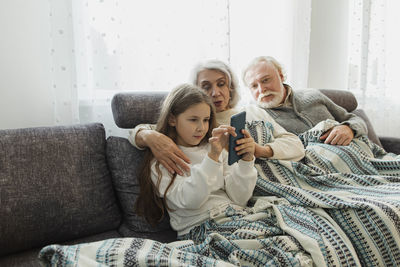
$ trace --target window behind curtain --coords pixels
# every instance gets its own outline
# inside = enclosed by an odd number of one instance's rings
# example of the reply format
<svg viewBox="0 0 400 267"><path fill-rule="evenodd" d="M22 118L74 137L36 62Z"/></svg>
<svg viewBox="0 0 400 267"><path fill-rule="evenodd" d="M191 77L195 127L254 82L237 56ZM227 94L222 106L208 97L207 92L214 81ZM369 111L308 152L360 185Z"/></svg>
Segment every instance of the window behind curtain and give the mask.
<svg viewBox="0 0 400 267"><path fill-rule="evenodd" d="M127 132L116 127L113 121L110 107L112 97L116 92L139 90L170 90L180 83L189 82L190 71L197 62L209 59L218 59L230 64L240 80L243 68L253 57L261 55L272 55L282 62L288 73L288 81L295 85L306 87L307 74L303 66L308 65L308 48L310 24L311 1L304 1L299 4L295 1L252 0L244 1L223 0L219 1L209 0L131 1L125 0L52 1L52 8L57 14L57 19L54 18L55 32L61 30L72 34L70 40L66 44L59 34L54 34L55 51L53 55L55 70L68 58L72 61L71 66L64 70L72 81L67 90L75 100L79 122L83 123L96 121L104 124L108 135L126 136ZM247 89L241 87L242 103L249 100ZM67 51L60 56L56 53L61 50ZM56 77L54 85L63 81Z"/></svg>
<svg viewBox="0 0 400 267"><path fill-rule="evenodd" d="M398 118L400 115L400 106L398 102L400 98L400 77L399 73L400 65L400 36L398 28L400 24L400 18L398 14L400 7L400 2L393 0L382 0L376 1L368 0L364 1L360 0L349 1L350 7L349 66L348 87L356 96L359 102L359 106L365 110L378 135L399 137L400 125Z"/></svg>

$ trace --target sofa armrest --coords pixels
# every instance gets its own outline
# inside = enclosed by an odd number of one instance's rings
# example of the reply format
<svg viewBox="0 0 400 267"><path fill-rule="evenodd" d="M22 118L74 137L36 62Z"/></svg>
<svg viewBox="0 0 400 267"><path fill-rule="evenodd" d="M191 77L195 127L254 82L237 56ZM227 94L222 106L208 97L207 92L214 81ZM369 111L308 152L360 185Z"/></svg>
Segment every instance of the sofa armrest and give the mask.
<svg viewBox="0 0 400 267"><path fill-rule="evenodd" d="M400 138L392 137L379 137L381 143L383 148L385 149L385 151L394 153L395 154L400 154Z"/></svg>

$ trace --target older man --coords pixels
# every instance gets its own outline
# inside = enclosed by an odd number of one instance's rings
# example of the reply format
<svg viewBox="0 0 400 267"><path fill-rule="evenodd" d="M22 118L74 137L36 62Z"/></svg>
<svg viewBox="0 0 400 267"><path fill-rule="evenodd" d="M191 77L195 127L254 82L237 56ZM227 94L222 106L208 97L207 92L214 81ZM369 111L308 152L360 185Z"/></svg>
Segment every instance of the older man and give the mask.
<svg viewBox="0 0 400 267"><path fill-rule="evenodd" d="M367 134L367 128L365 122L359 117L349 112L337 105L326 96L319 91L314 89L295 91L288 85L284 83L285 79L281 64L272 57L256 57L245 70L243 74L243 81L249 88L253 97L259 106L263 108L282 126L288 131L297 134L307 131L321 121L328 119L337 120L341 124L334 127L325 133L321 138L325 143L335 145L348 145L355 136L357 137L363 134Z"/></svg>

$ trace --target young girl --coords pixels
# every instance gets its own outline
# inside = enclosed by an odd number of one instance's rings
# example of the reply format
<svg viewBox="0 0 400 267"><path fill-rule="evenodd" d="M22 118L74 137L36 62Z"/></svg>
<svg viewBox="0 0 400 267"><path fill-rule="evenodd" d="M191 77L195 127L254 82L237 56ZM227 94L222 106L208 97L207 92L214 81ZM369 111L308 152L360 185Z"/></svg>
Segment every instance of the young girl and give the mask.
<svg viewBox="0 0 400 267"><path fill-rule="evenodd" d="M243 130L245 137L240 140L240 144L237 148L238 154L243 156L239 162L228 167L227 162L227 146L229 134L235 135L234 127L223 125L215 129L215 112L213 104L205 92L193 85L184 84L171 91L164 102L157 125L156 130L170 137L191 160L190 171L181 176L176 174L172 175L155 159L149 149L145 157L143 168L140 176L140 194L136 203L136 212L140 215L144 216L149 223L154 224L162 219L166 208L170 216L170 223L173 229L177 231L179 236L186 234L195 226L199 225L211 218L215 211L222 211L228 207L240 208L244 207L251 196L256 183L257 173L254 167L254 154L255 146L254 141L246 130Z"/></svg>

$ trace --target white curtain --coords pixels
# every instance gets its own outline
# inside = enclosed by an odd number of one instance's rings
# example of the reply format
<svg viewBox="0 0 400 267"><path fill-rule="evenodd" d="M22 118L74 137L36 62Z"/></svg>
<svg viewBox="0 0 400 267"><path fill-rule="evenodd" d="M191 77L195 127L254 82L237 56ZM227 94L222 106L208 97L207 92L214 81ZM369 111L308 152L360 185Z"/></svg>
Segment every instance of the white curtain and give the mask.
<svg viewBox="0 0 400 267"><path fill-rule="evenodd" d="M360 107L365 110L379 136L391 136L400 137L400 124L398 119L400 115L400 104L399 106L400 92L399 88L400 82L400 77L399 73L400 65L400 34L398 28L400 24L400 2L395 0L353 0L349 2L350 4L350 25L349 66L348 87L357 97Z"/></svg>
<svg viewBox="0 0 400 267"><path fill-rule="evenodd" d="M76 54L73 41L74 39L74 32L72 27L73 23L73 16L70 1L55 1L49 1L50 7L50 11L49 15L51 32L50 31L51 44L51 48L49 52L52 60L51 62L52 82L53 100L55 123L57 125L80 123L79 112L79 108L78 94L76 80ZM44 61L42 65L46 66Z"/></svg>
<svg viewBox="0 0 400 267"><path fill-rule="evenodd" d="M209 59L218 59L230 64L240 80L244 66L254 57L261 55L272 55L282 62L288 73L288 82L298 87L305 87L308 75L308 57L310 26L311 0L302 1L300 5L298 1L250 0L246 1L226 0L171 0L167 1L159 0L140 1L124 0L89 0L85 1L51 0L54 47L52 51L54 70L54 87L59 108L70 108L72 121L81 123L92 122L103 122L108 135L127 136L127 131L116 128L111 113L111 99L116 92L139 90L170 90L178 84L189 81L190 69L199 61ZM242 103L249 100L248 92L242 87Z"/></svg>

